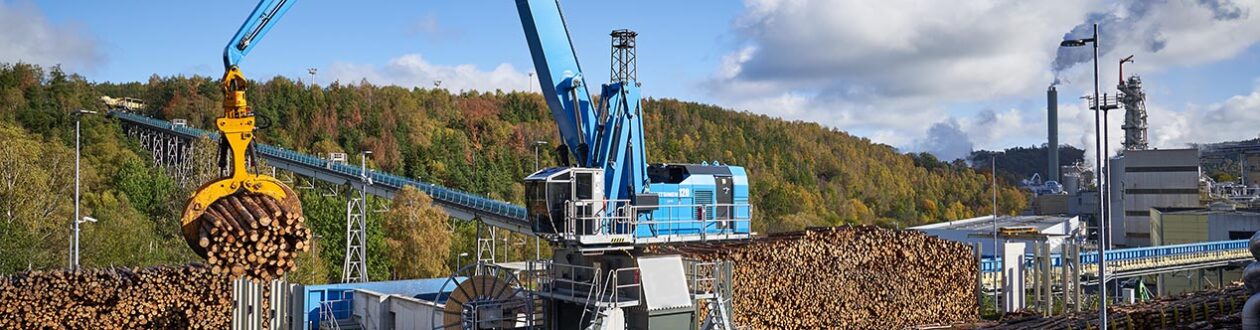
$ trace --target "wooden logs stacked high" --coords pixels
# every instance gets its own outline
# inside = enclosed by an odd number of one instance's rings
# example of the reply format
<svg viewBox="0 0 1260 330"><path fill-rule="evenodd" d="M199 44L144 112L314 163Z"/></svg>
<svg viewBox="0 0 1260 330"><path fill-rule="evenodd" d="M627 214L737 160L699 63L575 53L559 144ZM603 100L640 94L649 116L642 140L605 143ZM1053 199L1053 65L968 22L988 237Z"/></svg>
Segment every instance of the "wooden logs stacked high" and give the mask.
<svg viewBox="0 0 1260 330"><path fill-rule="evenodd" d="M205 265L192 265L183 267L157 267L141 269L118 268L75 272L67 271L26 272L0 277L0 329L225 329L230 326L232 302L230 281L224 276L215 275Z"/></svg>
<svg viewBox="0 0 1260 330"><path fill-rule="evenodd" d="M238 193L215 201L200 218L199 236L196 244L205 251L207 260L215 274L229 274L234 278L243 276L252 279L270 280L281 276L295 267L294 261L298 253L308 251L311 232L305 227L301 207L279 202L266 195L247 193Z"/></svg>
<svg viewBox="0 0 1260 330"><path fill-rule="evenodd" d="M924 324L947 324L976 321L979 315L975 289L977 266L969 246L936 238L914 231L898 231L869 226L813 229L771 236L740 243L715 243L659 248L656 253L679 253L689 258L705 260L727 260L734 263L733 285L734 319L736 324L754 329L818 329L863 328L895 329Z"/></svg>

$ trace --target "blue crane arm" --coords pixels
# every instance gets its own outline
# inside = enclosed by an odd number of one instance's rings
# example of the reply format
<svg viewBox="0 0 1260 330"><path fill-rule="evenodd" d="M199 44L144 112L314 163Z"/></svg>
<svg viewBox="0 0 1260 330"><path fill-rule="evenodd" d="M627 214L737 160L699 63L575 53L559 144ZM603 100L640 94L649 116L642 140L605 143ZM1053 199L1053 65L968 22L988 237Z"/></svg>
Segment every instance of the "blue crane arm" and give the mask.
<svg viewBox="0 0 1260 330"><path fill-rule="evenodd" d="M224 53L224 61L225 69L229 69L238 65L241 60L252 50L257 43L275 24L297 0L261 0L256 7L225 48Z"/></svg>
<svg viewBox="0 0 1260 330"><path fill-rule="evenodd" d="M592 161L591 155L597 136L598 117L592 102L557 0L516 0L517 7L539 79L542 93L559 128L563 141L568 147L570 152L577 160L578 167L597 167Z"/></svg>

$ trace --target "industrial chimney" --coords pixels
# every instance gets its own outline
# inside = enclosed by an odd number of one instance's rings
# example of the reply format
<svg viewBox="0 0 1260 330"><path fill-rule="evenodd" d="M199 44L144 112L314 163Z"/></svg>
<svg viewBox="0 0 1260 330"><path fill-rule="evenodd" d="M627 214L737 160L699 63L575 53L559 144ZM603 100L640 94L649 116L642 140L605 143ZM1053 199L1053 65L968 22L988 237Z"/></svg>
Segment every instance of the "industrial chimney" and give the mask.
<svg viewBox="0 0 1260 330"><path fill-rule="evenodd" d="M1058 144L1057 91L1052 84L1047 91L1047 109L1048 141L1047 147L1048 157L1048 170L1044 180L1048 181L1052 180L1058 182L1060 181L1059 173L1060 169L1058 149L1059 143Z"/></svg>

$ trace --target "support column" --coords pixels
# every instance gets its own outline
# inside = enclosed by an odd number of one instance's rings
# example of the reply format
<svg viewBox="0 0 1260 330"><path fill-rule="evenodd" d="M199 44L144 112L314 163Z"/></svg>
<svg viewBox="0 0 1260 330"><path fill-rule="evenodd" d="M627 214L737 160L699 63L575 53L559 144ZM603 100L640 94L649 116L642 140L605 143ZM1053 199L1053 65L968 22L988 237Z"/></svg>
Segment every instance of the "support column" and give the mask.
<svg viewBox="0 0 1260 330"><path fill-rule="evenodd" d="M1060 271L1060 285L1062 293L1063 308L1061 313L1066 314L1068 311L1071 296L1075 291L1071 285L1070 281L1071 269L1070 271L1071 265L1070 261L1071 259L1070 246L1066 239L1060 248L1060 260L1061 264Z"/></svg>
<svg viewBox="0 0 1260 330"><path fill-rule="evenodd" d="M1019 242L1007 242L1003 247L1001 255L1003 260L1002 267L1003 279L1002 302L1004 312L1014 312L1024 309L1026 305L1024 297L1025 291L1025 270L1023 266L1023 258L1025 250L1025 243Z"/></svg>
<svg viewBox="0 0 1260 330"><path fill-rule="evenodd" d="M343 266L342 283L367 282L368 278L366 269L365 234L365 209L366 197L365 192L361 189L358 196L353 197L347 202L346 245L346 251Z"/></svg>
<svg viewBox="0 0 1260 330"><path fill-rule="evenodd" d="M1042 261L1043 265L1043 272L1039 275L1042 275L1043 294L1045 306L1043 315L1052 315L1054 304L1054 297L1052 283L1053 265L1051 257L1052 257L1052 251L1051 246L1047 239L1041 242L1043 255Z"/></svg>
<svg viewBox="0 0 1260 330"><path fill-rule="evenodd" d="M1033 290L1032 299L1034 307L1037 311L1043 311L1043 294L1040 274L1043 272L1041 260L1043 256L1042 250L1042 246L1036 242L1032 242L1033 256L1031 272Z"/></svg>
<svg viewBox="0 0 1260 330"><path fill-rule="evenodd" d="M477 258L478 262L495 263L496 259L495 255L496 251L496 243L497 237L495 229L486 225L482 221L478 220L477 224L478 228L477 243Z"/></svg>
<svg viewBox="0 0 1260 330"><path fill-rule="evenodd" d="M1082 311L1084 303L1084 296L1081 278L1082 265L1081 260L1081 245L1079 241L1072 244L1072 263L1073 265L1072 276L1075 304L1074 309L1078 312Z"/></svg>

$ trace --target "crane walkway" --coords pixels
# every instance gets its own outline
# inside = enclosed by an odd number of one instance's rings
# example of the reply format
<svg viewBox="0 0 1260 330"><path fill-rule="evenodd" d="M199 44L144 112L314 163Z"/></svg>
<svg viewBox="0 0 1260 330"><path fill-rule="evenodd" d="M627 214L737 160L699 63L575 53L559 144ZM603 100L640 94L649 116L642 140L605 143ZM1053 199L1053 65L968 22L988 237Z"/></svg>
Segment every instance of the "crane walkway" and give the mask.
<svg viewBox="0 0 1260 330"><path fill-rule="evenodd" d="M532 225L526 220L526 210L520 206L474 194L392 174L366 170L366 177L360 176L364 172L360 167L332 161L284 148L255 142L257 157L264 159L268 165L304 176L337 185L349 185L357 189L363 189L366 193L392 200L396 192L406 186L411 186L426 193L452 217L467 220L479 219L488 225L527 235L533 235ZM217 133L190 127L125 111L111 110L108 115L119 120L125 125L131 125L188 140L204 138L218 139Z"/></svg>

